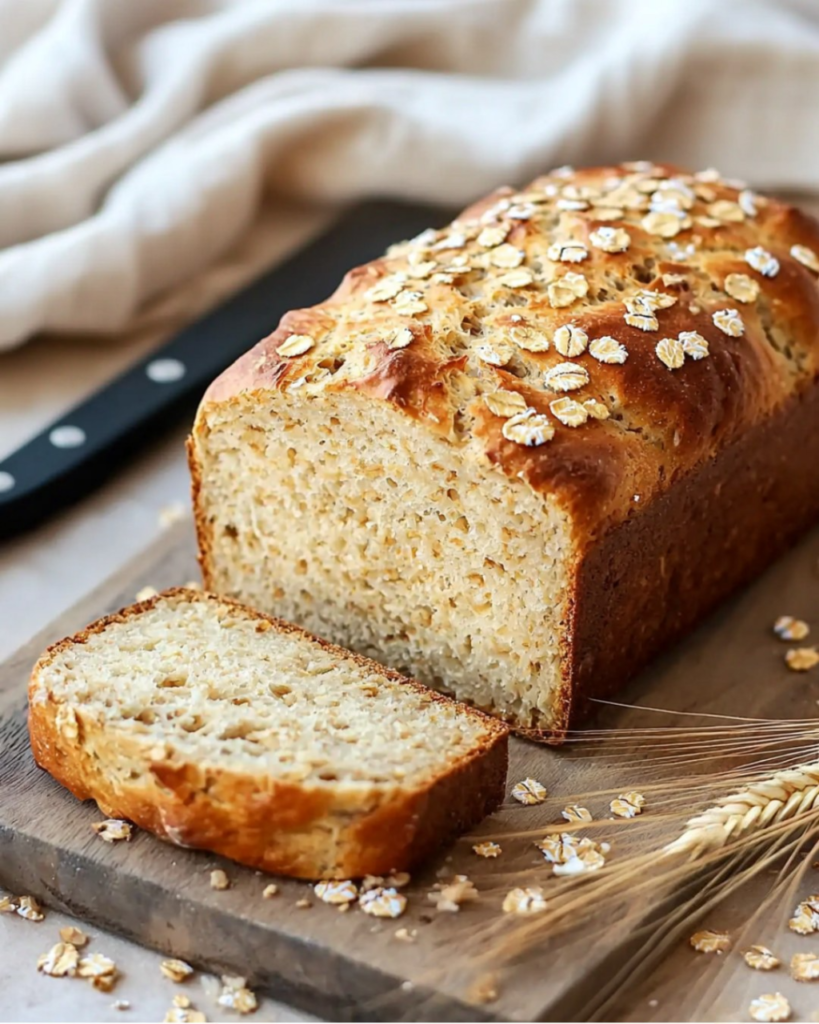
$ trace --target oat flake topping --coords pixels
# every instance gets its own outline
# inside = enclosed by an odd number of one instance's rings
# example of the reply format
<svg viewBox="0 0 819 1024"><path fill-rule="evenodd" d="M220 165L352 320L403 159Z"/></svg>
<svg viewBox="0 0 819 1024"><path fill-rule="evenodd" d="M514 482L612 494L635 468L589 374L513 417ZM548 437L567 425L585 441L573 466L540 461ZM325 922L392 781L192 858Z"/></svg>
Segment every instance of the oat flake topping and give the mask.
<svg viewBox="0 0 819 1024"><path fill-rule="evenodd" d="M476 346L475 352L479 359L484 362L494 366L501 367L508 365L514 357L515 353L511 345L499 340L494 342L484 342Z"/></svg>
<svg viewBox="0 0 819 1024"><path fill-rule="evenodd" d="M552 367L544 374L544 383L551 390L558 392L570 392L581 388L589 383L589 375L585 367L573 363L563 362Z"/></svg>
<svg viewBox="0 0 819 1024"><path fill-rule="evenodd" d="M591 233L589 237L593 246L607 253L621 253L627 250L631 242L629 233L623 229L604 226Z"/></svg>
<svg viewBox="0 0 819 1024"><path fill-rule="evenodd" d="M733 309L725 309L713 313L712 318L715 325L725 334L731 337L737 338L744 334L744 324L737 310Z"/></svg>
<svg viewBox="0 0 819 1024"><path fill-rule="evenodd" d="M560 422L569 427L577 427L582 425L588 420L589 412L585 405L568 397L563 397L550 403L550 411Z"/></svg>
<svg viewBox="0 0 819 1024"><path fill-rule="evenodd" d="M411 329L407 327L400 327L390 332L385 342L388 348L392 350L398 350L408 347L415 338Z"/></svg>
<svg viewBox="0 0 819 1024"><path fill-rule="evenodd" d="M758 298L760 291L759 283L745 274L733 273L727 275L724 281L724 290L730 297L744 303L752 303Z"/></svg>
<svg viewBox="0 0 819 1024"><path fill-rule="evenodd" d="M301 334L293 334L280 344L277 351L278 355L284 357L295 357L304 354L314 347L315 343L313 338L307 335Z"/></svg>
<svg viewBox="0 0 819 1024"><path fill-rule="evenodd" d="M534 328L522 325L512 327L509 331L509 336L512 342L520 348L530 352L537 353L549 350L549 340L545 335Z"/></svg>
<svg viewBox="0 0 819 1024"><path fill-rule="evenodd" d="M553 339L554 346L558 353L567 357L576 357L584 353L588 345L588 335L583 329L572 324L568 324L560 327L556 330Z"/></svg>
<svg viewBox="0 0 819 1024"><path fill-rule="evenodd" d="M663 338L657 343L655 351L660 360L668 369L673 370L678 369L683 366L685 355L684 349L682 343L676 338Z"/></svg>
<svg viewBox="0 0 819 1024"><path fill-rule="evenodd" d="M709 355L709 346L708 342L702 335L697 332L681 332L678 337L682 344L685 355L696 361L701 360Z"/></svg>
<svg viewBox="0 0 819 1024"><path fill-rule="evenodd" d="M603 364L623 364L626 360L628 356L627 349L613 337L607 336L603 336L592 341L589 346L589 354Z"/></svg>
<svg viewBox="0 0 819 1024"><path fill-rule="evenodd" d="M554 435L554 427L547 417L531 408L527 408L522 412L514 415L505 422L502 428L502 434L508 440L527 447L537 447L551 440Z"/></svg>
<svg viewBox="0 0 819 1024"><path fill-rule="evenodd" d="M819 274L819 256L811 249L805 246L799 245L793 245L790 250L791 256L803 265L815 273Z"/></svg>
<svg viewBox="0 0 819 1024"><path fill-rule="evenodd" d="M745 261L754 269L766 277L774 277L778 274L780 267L779 261L769 252L760 246L752 248L745 251Z"/></svg>
<svg viewBox="0 0 819 1024"><path fill-rule="evenodd" d="M578 263L588 258L588 250L582 243L573 241L557 242L552 244L547 251L548 258L556 262L563 262Z"/></svg>
<svg viewBox="0 0 819 1024"><path fill-rule="evenodd" d="M486 406L496 416L508 418L524 411L527 407L525 399L520 393L506 390L499 390L494 392L484 394L483 399Z"/></svg>

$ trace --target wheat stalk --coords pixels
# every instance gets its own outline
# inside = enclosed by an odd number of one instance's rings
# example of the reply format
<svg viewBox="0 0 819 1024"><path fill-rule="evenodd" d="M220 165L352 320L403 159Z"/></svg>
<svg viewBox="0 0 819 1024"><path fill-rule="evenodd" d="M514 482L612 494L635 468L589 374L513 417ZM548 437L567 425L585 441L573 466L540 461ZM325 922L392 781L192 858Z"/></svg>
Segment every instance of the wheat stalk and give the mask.
<svg viewBox="0 0 819 1024"><path fill-rule="evenodd" d="M728 842L775 823L797 817L819 806L819 762L813 762L778 772L771 776L757 781L719 801L704 812L688 821L682 834L660 851L665 855L688 853L698 856L707 851L724 847Z"/></svg>

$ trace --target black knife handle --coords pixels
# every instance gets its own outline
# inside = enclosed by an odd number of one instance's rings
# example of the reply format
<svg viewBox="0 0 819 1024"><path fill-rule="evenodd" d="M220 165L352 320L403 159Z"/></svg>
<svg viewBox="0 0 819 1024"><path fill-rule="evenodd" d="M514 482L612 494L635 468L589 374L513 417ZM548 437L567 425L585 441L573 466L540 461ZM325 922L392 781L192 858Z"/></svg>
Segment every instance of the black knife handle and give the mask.
<svg viewBox="0 0 819 1024"><path fill-rule="evenodd" d="M432 223L439 222L447 216L434 207L377 201L352 208L323 235L165 343L49 425L46 429L0 462L0 540L29 527L66 504L82 496L123 465L127 457L198 399L212 379L274 328L281 316L290 309L311 306L328 296L348 269L379 255L392 242L413 236Z"/></svg>

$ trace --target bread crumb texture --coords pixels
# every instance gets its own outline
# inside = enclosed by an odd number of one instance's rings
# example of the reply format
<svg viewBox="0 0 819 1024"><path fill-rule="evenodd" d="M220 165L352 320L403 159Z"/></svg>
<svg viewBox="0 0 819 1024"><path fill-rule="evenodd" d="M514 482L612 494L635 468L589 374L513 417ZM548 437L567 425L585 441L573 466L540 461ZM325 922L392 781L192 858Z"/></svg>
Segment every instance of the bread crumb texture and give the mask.
<svg viewBox="0 0 819 1024"><path fill-rule="evenodd" d="M129 609L52 648L35 667L30 687L32 743L38 760L79 796L96 798L106 812L128 819L181 845L200 846L256 865L308 877L345 878L402 867L421 827L438 828L428 843L443 842L458 825L467 827L502 800L506 752L504 727L374 663L315 639L301 630L201 592L179 589ZM453 781L440 809L425 794L452 773L474 770L479 793L464 797ZM225 889L231 883L222 868L208 876L213 889ZM117 819L94 828L102 835L125 824Z"/></svg>

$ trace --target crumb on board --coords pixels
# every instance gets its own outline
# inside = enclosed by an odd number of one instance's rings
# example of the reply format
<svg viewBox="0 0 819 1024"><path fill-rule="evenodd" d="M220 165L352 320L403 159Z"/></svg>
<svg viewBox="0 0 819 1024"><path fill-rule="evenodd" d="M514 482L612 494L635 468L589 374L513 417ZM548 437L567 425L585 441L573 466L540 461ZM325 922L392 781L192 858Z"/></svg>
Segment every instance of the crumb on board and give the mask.
<svg viewBox="0 0 819 1024"><path fill-rule="evenodd" d="M743 958L746 964L754 970L767 971L775 969L779 967L781 962L768 947L761 945L753 945L743 953Z"/></svg>
<svg viewBox="0 0 819 1024"><path fill-rule="evenodd" d="M769 994L763 994L752 1000L749 1007L749 1014L753 1021L764 1022L783 1022L789 1019L791 1012L791 1007L785 996L778 992Z"/></svg>
<svg viewBox="0 0 819 1024"><path fill-rule="evenodd" d="M263 890L262 895L264 899L270 899L276 896L279 892L278 884L270 883Z"/></svg>
<svg viewBox="0 0 819 1024"><path fill-rule="evenodd" d="M497 842L489 841L485 841L474 845L471 850L478 856L484 858L497 858L502 852L502 848Z"/></svg>
<svg viewBox="0 0 819 1024"><path fill-rule="evenodd" d="M112 843L122 841L129 841L132 837L132 826L128 822L117 819L106 819L106 820L92 824L92 829L99 838L108 843Z"/></svg>
<svg viewBox="0 0 819 1024"><path fill-rule="evenodd" d="M479 893L473 882L465 875L457 874L447 883L436 883L432 890L428 895L428 899L435 904L438 912L459 912L462 905L479 899Z"/></svg>
<svg viewBox="0 0 819 1024"><path fill-rule="evenodd" d="M705 929L692 934L689 940L690 947L698 952L709 954L713 953L720 955L730 950L731 946L731 936L726 932L709 929Z"/></svg>
<svg viewBox="0 0 819 1024"><path fill-rule="evenodd" d="M230 881L224 870L220 869L215 869L210 872L210 887L215 890L220 891L228 889L230 886Z"/></svg>
<svg viewBox="0 0 819 1024"><path fill-rule="evenodd" d="M164 960L160 963L160 971L163 976L176 983L180 983L186 981L194 973L194 969L190 964L180 959L172 958Z"/></svg>

